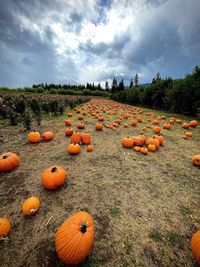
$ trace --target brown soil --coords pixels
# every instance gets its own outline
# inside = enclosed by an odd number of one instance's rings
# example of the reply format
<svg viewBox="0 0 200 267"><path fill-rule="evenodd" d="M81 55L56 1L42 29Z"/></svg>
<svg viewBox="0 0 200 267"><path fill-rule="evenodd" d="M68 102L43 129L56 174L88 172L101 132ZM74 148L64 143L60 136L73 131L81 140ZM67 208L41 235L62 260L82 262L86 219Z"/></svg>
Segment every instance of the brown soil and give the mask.
<svg viewBox="0 0 200 267"><path fill-rule="evenodd" d="M196 266L190 247L191 236L200 226L199 194L200 176L200 169L191 165L191 156L199 154L200 126L192 130L194 136L186 141L179 137L186 131L178 124L172 126L172 130L162 130L165 140L164 146L159 148L155 153L150 153L146 156L136 152L132 149L126 149L121 146L121 137L141 134L141 129L148 123L144 122L135 127L124 128L121 124L115 131L105 128L100 132L95 131L94 126L98 120L89 117L85 132L89 131L92 136L93 152L88 153L85 146L81 145L81 154L71 157L66 150L70 139L64 135L64 117L43 119L42 125L37 129L41 132L52 130L55 134L55 139L47 143L31 144L27 143L27 133L18 127L11 127L5 121L1 122L0 147L1 153L9 151L19 154L22 162L19 167L10 173L0 174L0 200L1 206L0 217L6 217L10 219L12 226L8 239L0 243L0 265L6 267L64 266L56 256L54 241L54 235L60 225L72 214L80 210L88 211L94 219L95 225L95 245L87 261L80 266L116 266L146 266L151 267ZM68 170L68 180L64 186L52 192L46 191L41 183L41 172L52 165L59 165ZM31 196L38 196L41 202L41 208L35 215L26 219L21 212L21 206L24 200ZM74 129L77 122L77 117L74 110L72 120ZM171 114L166 114L154 110L155 117L161 114L170 118ZM148 129L145 135L149 137L153 135L152 130ZM120 112L111 118L111 122L120 117ZM51 218L49 225L45 223ZM153 110L144 109L149 113ZM87 104L83 104L86 110ZM123 119L123 123L128 121Z"/></svg>

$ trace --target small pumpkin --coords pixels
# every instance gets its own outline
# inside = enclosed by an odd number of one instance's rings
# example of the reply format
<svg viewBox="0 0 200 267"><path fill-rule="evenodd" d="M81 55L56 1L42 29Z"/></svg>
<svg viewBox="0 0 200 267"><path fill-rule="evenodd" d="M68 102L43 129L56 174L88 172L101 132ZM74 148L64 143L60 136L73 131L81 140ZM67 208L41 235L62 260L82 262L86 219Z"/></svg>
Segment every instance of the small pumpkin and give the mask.
<svg viewBox="0 0 200 267"><path fill-rule="evenodd" d="M193 135L192 132L187 132L186 131L185 136L190 137L194 136Z"/></svg>
<svg viewBox="0 0 200 267"><path fill-rule="evenodd" d="M83 133L82 132L81 137L82 144L87 145L89 145L91 142L91 135L88 133Z"/></svg>
<svg viewBox="0 0 200 267"><path fill-rule="evenodd" d="M74 155L79 154L81 149L79 144L77 143L71 143L68 147L68 149L67 149L69 153L69 154Z"/></svg>
<svg viewBox="0 0 200 267"><path fill-rule="evenodd" d="M136 126L137 125L137 121L135 120L134 119L131 123L132 126Z"/></svg>
<svg viewBox="0 0 200 267"><path fill-rule="evenodd" d="M155 134L159 134L161 130L162 129L158 126L157 126L153 128L153 130Z"/></svg>
<svg viewBox="0 0 200 267"><path fill-rule="evenodd" d="M94 242L94 223L92 217L86 212L78 212L68 218L60 227L56 233L55 238L55 248L59 258L64 263L68 265L76 265L85 261L86 258L90 252L93 246Z"/></svg>
<svg viewBox="0 0 200 267"><path fill-rule="evenodd" d="M192 252L198 264L200 264L200 230L198 231L192 236L191 243Z"/></svg>
<svg viewBox="0 0 200 267"><path fill-rule="evenodd" d="M182 121L181 119L176 119L175 122L179 124L183 122Z"/></svg>
<svg viewBox="0 0 200 267"><path fill-rule="evenodd" d="M134 146L134 150L137 152L141 151L140 150L140 146Z"/></svg>
<svg viewBox="0 0 200 267"><path fill-rule="evenodd" d="M189 124L191 127L195 127L198 126L199 123L197 122L199 121L193 120L189 122Z"/></svg>
<svg viewBox="0 0 200 267"><path fill-rule="evenodd" d="M93 146L92 145L88 145L87 148L87 149L88 152L92 152L93 150Z"/></svg>
<svg viewBox="0 0 200 267"><path fill-rule="evenodd" d="M64 120L65 125L67 126L71 126L72 124L71 120Z"/></svg>
<svg viewBox="0 0 200 267"><path fill-rule="evenodd" d="M81 142L81 134L79 132L75 131L74 131L70 139L71 144L72 143L76 143L80 144Z"/></svg>
<svg viewBox="0 0 200 267"><path fill-rule="evenodd" d="M139 117L137 118L137 122L142 123L142 119L143 118Z"/></svg>
<svg viewBox="0 0 200 267"><path fill-rule="evenodd" d="M134 140L132 138L126 137L122 139L121 142L123 147L126 148L132 148L134 144Z"/></svg>
<svg viewBox="0 0 200 267"><path fill-rule="evenodd" d="M68 117L72 117L72 113L68 113L67 115Z"/></svg>
<svg viewBox="0 0 200 267"><path fill-rule="evenodd" d="M148 149L145 147L141 147L140 150L141 153L145 155L149 154L148 153Z"/></svg>
<svg viewBox="0 0 200 267"><path fill-rule="evenodd" d="M61 167L57 166L53 166L48 168L42 173L41 181L42 179L42 183L46 189L51 190L53 190L61 186L65 183L65 181L67 178L67 171Z"/></svg>
<svg viewBox="0 0 200 267"><path fill-rule="evenodd" d="M52 132L48 131L46 133L45 131L42 135L42 140L46 141L50 141L54 138L54 134Z"/></svg>
<svg viewBox="0 0 200 267"><path fill-rule="evenodd" d="M181 138L184 139L188 139L188 136L184 135L182 135Z"/></svg>
<svg viewBox="0 0 200 267"><path fill-rule="evenodd" d="M31 132L28 134L28 141L31 143L36 143L40 142L41 137L39 132L35 131Z"/></svg>
<svg viewBox="0 0 200 267"><path fill-rule="evenodd" d="M154 138L158 139L160 143L160 145L163 145L164 141L164 137L161 135L155 135Z"/></svg>
<svg viewBox="0 0 200 267"><path fill-rule="evenodd" d="M22 211L24 215L29 216L34 215L32 214L36 213L40 206L40 202L38 198L36 197L31 197L27 199L22 205Z"/></svg>
<svg viewBox="0 0 200 267"><path fill-rule="evenodd" d="M171 127L171 125L169 124L164 124L163 127L163 129L170 129Z"/></svg>
<svg viewBox="0 0 200 267"><path fill-rule="evenodd" d="M154 120L153 123L155 125L159 125L160 121L158 120Z"/></svg>
<svg viewBox="0 0 200 267"><path fill-rule="evenodd" d="M78 120L83 120L83 116L81 115L79 115L77 116Z"/></svg>
<svg viewBox="0 0 200 267"><path fill-rule="evenodd" d="M85 124L83 123L78 123L77 126L78 129L84 129L85 128Z"/></svg>
<svg viewBox="0 0 200 267"><path fill-rule="evenodd" d="M103 125L99 123L98 122L95 126L95 128L97 131L101 131L103 129Z"/></svg>
<svg viewBox="0 0 200 267"><path fill-rule="evenodd" d="M19 156L13 153L9 152L5 153L1 155L0 156L0 172L7 172L11 171L16 168L19 164L20 163L20 159Z"/></svg>
<svg viewBox="0 0 200 267"><path fill-rule="evenodd" d="M6 238L11 228L11 226L10 221L6 218L0 218L0 237L2 238Z"/></svg>
<svg viewBox="0 0 200 267"><path fill-rule="evenodd" d="M73 130L70 128L66 128L65 131L66 136L71 136L73 134Z"/></svg>
<svg viewBox="0 0 200 267"><path fill-rule="evenodd" d="M153 144L149 144L148 147L148 151L153 152L155 152L156 148L157 147Z"/></svg>
<svg viewBox="0 0 200 267"><path fill-rule="evenodd" d="M124 128L127 128L128 126L128 124L124 124Z"/></svg>
<svg viewBox="0 0 200 267"><path fill-rule="evenodd" d="M159 140L154 137L155 138L151 138L147 139L146 143L148 147L149 144L154 144L156 147L157 148L160 144Z"/></svg>
<svg viewBox="0 0 200 267"><path fill-rule="evenodd" d="M136 146L142 146L145 142L144 136L140 135L141 136L132 136L131 138L133 139L135 147Z"/></svg>
<svg viewBox="0 0 200 267"><path fill-rule="evenodd" d="M199 155L195 155L192 157L192 161L193 165L199 166L200 168L200 153Z"/></svg>
<svg viewBox="0 0 200 267"><path fill-rule="evenodd" d="M187 129L190 127L190 123L183 123L182 128Z"/></svg>

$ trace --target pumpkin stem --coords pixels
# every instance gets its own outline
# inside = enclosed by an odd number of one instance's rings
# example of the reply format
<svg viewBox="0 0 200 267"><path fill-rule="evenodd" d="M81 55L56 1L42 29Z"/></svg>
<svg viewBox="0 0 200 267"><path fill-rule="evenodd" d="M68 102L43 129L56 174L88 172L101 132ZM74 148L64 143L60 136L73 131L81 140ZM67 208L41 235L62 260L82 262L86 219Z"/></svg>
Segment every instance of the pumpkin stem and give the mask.
<svg viewBox="0 0 200 267"><path fill-rule="evenodd" d="M4 159L8 158L8 156L6 155L4 155L3 158Z"/></svg>
<svg viewBox="0 0 200 267"><path fill-rule="evenodd" d="M57 167L53 167L51 171L53 173L57 171Z"/></svg>
<svg viewBox="0 0 200 267"><path fill-rule="evenodd" d="M80 230L83 234L84 233L86 232L88 223L86 222L82 223L82 225L80 226Z"/></svg>

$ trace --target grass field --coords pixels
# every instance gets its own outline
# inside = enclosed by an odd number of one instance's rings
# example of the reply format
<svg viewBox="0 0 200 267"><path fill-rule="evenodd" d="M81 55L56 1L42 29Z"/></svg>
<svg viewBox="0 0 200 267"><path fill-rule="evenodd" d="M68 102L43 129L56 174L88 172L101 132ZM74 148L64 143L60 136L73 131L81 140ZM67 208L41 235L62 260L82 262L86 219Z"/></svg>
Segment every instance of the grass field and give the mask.
<svg viewBox="0 0 200 267"><path fill-rule="evenodd" d="M143 119L143 123L138 123L136 127L130 125L133 115L131 106L123 105L116 108L116 114L107 114L112 102L107 101L103 115L105 119L104 123L113 123L116 118L120 118L123 113L131 113L130 119L122 119L122 124L114 130L104 127L103 131L95 131L96 118L88 115L88 106L91 102L85 104L80 107L81 112L86 111L87 124L84 131L91 132L94 152L88 153L85 146L81 145L81 153L76 156L70 156L67 152L69 138L64 135L66 114L62 117L47 117L42 121L42 125L36 129L42 132L49 130L55 134L55 138L51 142L45 143L31 144L27 142L27 132L18 126L12 127L5 121L1 121L0 146L1 153L10 151L19 154L22 162L19 167L10 173L0 174L0 217L6 216L11 221L12 227L8 239L0 243L0 265L6 267L64 266L56 256L54 241L54 235L60 225L72 214L80 210L88 211L93 217L95 224L95 242L93 250L85 263L81 265L90 267L99 266L114 267L131 266L159 267L174 266L197 266L191 251L190 242L192 234L200 228L200 211L199 207L200 199L200 169L192 165L191 159L193 155L200 154L200 126L190 129L193 133L193 137L185 140L180 138L186 131L180 125L175 123L170 130L162 130L165 141L163 146L158 148L154 154L149 152L146 156L131 149L122 148L121 141L123 137L140 134L143 127L153 122L147 122L146 112L154 112L154 118L161 115L166 115L166 122L171 117L182 118L185 122L193 119L184 116L171 114L159 111L147 109L140 115ZM44 189L41 183L41 172L52 165L59 165L68 170L68 180L60 189L50 192ZM41 207L35 215L29 218L25 218L21 211L21 206L24 200L33 195L38 197L41 201ZM76 112L73 110L72 127L74 130L78 121ZM144 133L146 137L151 137L155 134L150 128ZM123 127L123 123L129 123L128 129ZM102 107L92 100L97 109ZM160 126L165 122L161 121Z"/></svg>

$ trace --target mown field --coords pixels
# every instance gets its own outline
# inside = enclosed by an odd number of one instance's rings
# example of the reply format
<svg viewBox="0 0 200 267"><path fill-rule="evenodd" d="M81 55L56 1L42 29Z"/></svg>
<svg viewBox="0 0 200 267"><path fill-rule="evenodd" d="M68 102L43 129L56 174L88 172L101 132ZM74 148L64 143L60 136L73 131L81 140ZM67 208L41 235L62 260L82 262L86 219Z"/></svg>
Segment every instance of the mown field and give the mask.
<svg viewBox="0 0 200 267"><path fill-rule="evenodd" d="M55 250L54 239L55 234L60 225L72 214L81 210L89 212L94 219L95 229L95 241L93 249L86 262L81 265L90 267L99 266L119 267L126 266L164 267L169 266L197 266L191 251L191 237L200 227L200 211L199 207L200 199L200 168L192 165L192 156L200 153L200 126L189 129L194 135L187 139L180 138L187 130L182 128L181 124L174 122L169 130L162 129L163 125L172 117L189 122L192 118L167 113L160 111L123 105L112 101L99 99L94 99L77 107L72 111L73 115L70 119L74 130L79 121L76 114L77 108L84 117L85 129L78 131L90 132L94 149L91 153L86 151L86 146L82 145L80 154L72 156L66 151L71 139L64 134L66 128L64 121L71 110L67 110L63 116L53 117L45 116L40 126L32 125L32 129L40 132L51 131L56 135L52 141L32 144L27 141L27 135L22 126L9 126L7 120L0 121L0 154L10 151L19 155L21 160L20 166L9 173L0 174L0 217L7 217L11 223L11 230L8 237L5 241L0 242L0 265L6 267L65 266L57 257ZM163 146L159 146L155 152L149 152L146 156L139 152L122 147L121 138L143 134L148 138L154 135L152 128L142 129L148 125L154 128L153 121L159 116L166 116L166 119L160 119L159 125L165 140ZM65 185L54 191L46 191L41 182L41 174L44 170L53 165L60 165L68 171L68 178ZM30 196L37 196L41 202L41 207L35 215L27 218L21 212L22 203ZM102 131L94 130L100 114L104 118ZM122 123L113 129L109 126L117 119L121 119ZM135 126L131 126L131 120L142 117L142 121ZM152 116L145 115L153 112ZM128 115L127 119L122 117ZM123 126L128 123L128 127Z"/></svg>

